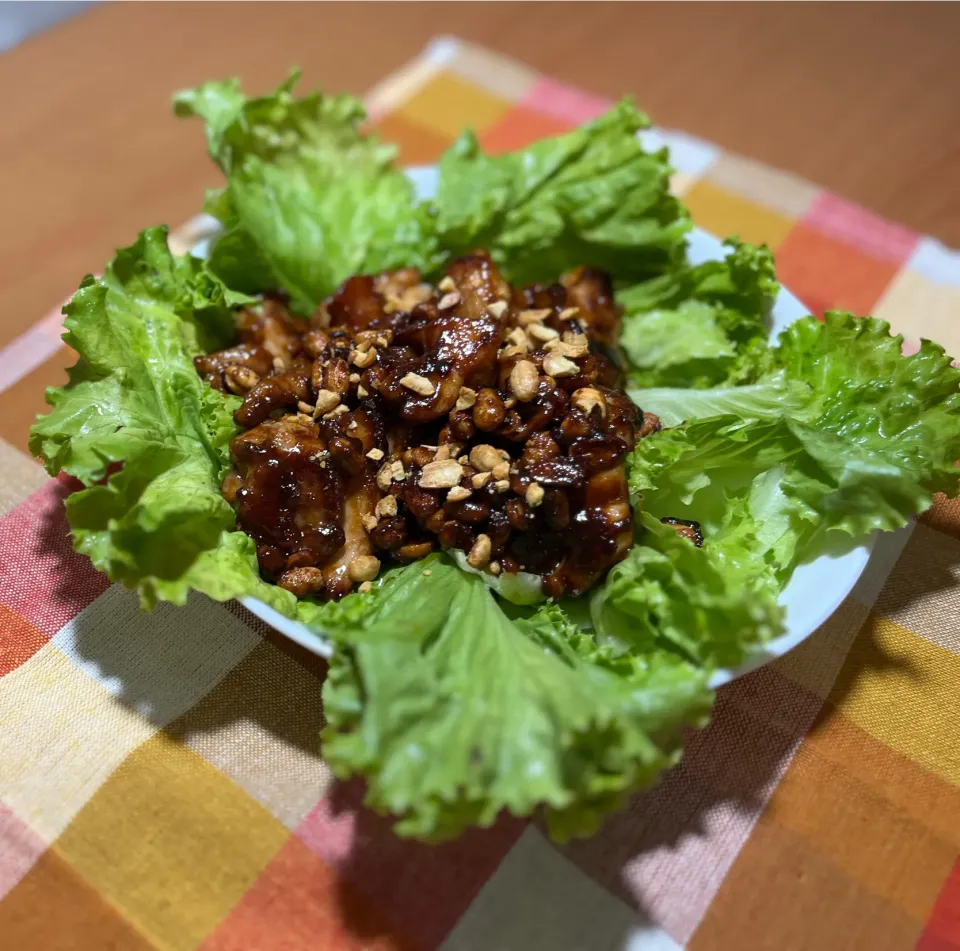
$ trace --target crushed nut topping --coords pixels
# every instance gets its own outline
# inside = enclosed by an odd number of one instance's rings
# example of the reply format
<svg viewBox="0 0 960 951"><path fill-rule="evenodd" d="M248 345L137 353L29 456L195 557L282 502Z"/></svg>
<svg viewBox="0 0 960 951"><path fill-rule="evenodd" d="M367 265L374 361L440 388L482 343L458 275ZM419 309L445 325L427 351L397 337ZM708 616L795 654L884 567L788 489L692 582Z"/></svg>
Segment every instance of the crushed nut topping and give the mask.
<svg viewBox="0 0 960 951"><path fill-rule="evenodd" d="M576 407L587 416L590 416L594 409L599 409L601 416L605 416L607 411L606 402L601 392L593 387L584 387L574 392L571 401L572 405Z"/></svg>
<svg viewBox="0 0 960 951"><path fill-rule="evenodd" d="M526 504L532 508L536 508L542 503L545 496L543 488L535 482L529 485L526 491L525 496Z"/></svg>
<svg viewBox="0 0 960 951"><path fill-rule="evenodd" d="M463 474L463 467L456 460L447 460L429 462L423 468L418 483L421 488L429 489L450 488L458 484Z"/></svg>
<svg viewBox="0 0 960 951"><path fill-rule="evenodd" d="M481 471L491 471L503 460L498 452L493 446L486 444L482 444L474 446L469 455L470 463L477 469Z"/></svg>
<svg viewBox="0 0 960 951"><path fill-rule="evenodd" d="M480 534L477 537L468 554L468 563L473 567L478 569L482 568L488 564L490 560L492 548L491 540L489 536L485 534Z"/></svg>
<svg viewBox="0 0 960 951"><path fill-rule="evenodd" d="M545 356L543 363L544 372L553 377L564 377L577 375L579 372L579 368L576 363L564 356L553 352Z"/></svg>
<svg viewBox="0 0 960 951"><path fill-rule="evenodd" d="M517 316L517 322L520 327L529 327L530 325L542 323L547 317L551 316L553 312L549 308L545 309L527 310L520 312Z"/></svg>
<svg viewBox="0 0 960 951"><path fill-rule="evenodd" d="M227 388L236 395L244 395L252 389L260 380L259 374L250 368L240 365L232 365L226 367L224 371L224 378Z"/></svg>
<svg viewBox="0 0 960 951"><path fill-rule="evenodd" d="M349 562L348 567L348 573L351 580L355 582L364 582L371 581L378 574L380 567L380 562L376 557L368 555L361 555Z"/></svg>
<svg viewBox="0 0 960 951"><path fill-rule="evenodd" d="M543 343L558 338L560 335L558 331L550 327L545 326L542 324L537 323L531 325L526 332L534 341Z"/></svg>
<svg viewBox="0 0 960 951"><path fill-rule="evenodd" d="M371 366L376 360L377 356L376 349L370 348L362 351L358 349L351 354L351 363L362 369Z"/></svg>
<svg viewBox="0 0 960 951"><path fill-rule="evenodd" d="M463 410L471 408L476 403L477 395L476 391L469 387L464 386L460 388L457 401L454 408L456 410Z"/></svg>
<svg viewBox="0 0 960 951"><path fill-rule="evenodd" d="M414 392L426 396L434 395L435 389L433 384L429 379L414 372L409 372L401 378L400 384Z"/></svg>
<svg viewBox="0 0 960 951"><path fill-rule="evenodd" d="M391 495L387 495L380 499L377 504L375 509L377 517L385 517L397 515L398 509L397 502L395 497Z"/></svg>
<svg viewBox="0 0 960 951"><path fill-rule="evenodd" d="M535 364L527 360L519 360L511 371L509 380L511 391L518 400L526 402L531 400L536 396L539 382L539 376Z"/></svg>
<svg viewBox="0 0 960 951"><path fill-rule="evenodd" d="M660 429L656 416L639 412L622 391L619 369L606 353L617 346L620 317L609 278L597 271L580 267L551 284L511 288L487 253L476 252L453 262L437 285L428 285L414 268L350 278L307 319L293 317L283 296L273 293L236 312L237 339L233 347L195 359L196 369L212 387L243 397L234 417L241 431L230 443L234 470L222 481L222 494L236 510L239 527L253 538L262 575L301 597L337 599L356 589L369 591L383 564L408 562L440 549L467 551L470 564L494 574L537 573L550 597L579 594L596 584L630 549L634 527L623 462L637 440Z"/></svg>

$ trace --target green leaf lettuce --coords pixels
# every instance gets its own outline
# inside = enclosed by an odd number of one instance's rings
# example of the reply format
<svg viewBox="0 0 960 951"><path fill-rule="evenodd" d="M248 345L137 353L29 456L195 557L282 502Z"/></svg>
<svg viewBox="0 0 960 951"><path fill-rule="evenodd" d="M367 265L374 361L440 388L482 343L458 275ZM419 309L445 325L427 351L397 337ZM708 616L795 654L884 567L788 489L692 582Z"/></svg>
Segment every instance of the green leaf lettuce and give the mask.
<svg viewBox="0 0 960 951"><path fill-rule="evenodd" d="M439 184L435 202L437 235L444 252L453 257L479 247L489 249L510 280L515 282L554 281L562 273L579 265L601 267L623 280L634 281L654 276L682 261L690 222L686 210L668 191L670 169L665 152L646 153L636 134L650 122L626 99L603 116L565 135L544 139L524 149L498 156L485 155L472 132L465 132L439 162Z"/></svg>
<svg viewBox="0 0 960 951"><path fill-rule="evenodd" d="M725 381L740 382L755 371L756 364L764 358L768 333L767 316L778 289L771 253L765 248L732 241L726 259L672 269L657 277L619 290L618 299L625 311L620 342L631 363L629 382L636 387L710 387Z"/></svg>
<svg viewBox="0 0 960 951"><path fill-rule="evenodd" d="M236 80L212 83L178 94L173 103L178 116L198 116L205 121L209 152L227 177L226 189L208 199L208 209L224 222L227 232L214 245L210 266L232 286L252 292L282 288L290 294L294 308L307 313L349 276L403 266L432 267L434 259L426 211L415 204L412 187L404 174L392 165L397 149L358 129L366 114L360 101L347 95L325 96L317 91L298 99L292 93L299 75L295 73L271 94L258 98L245 98Z"/></svg>
<svg viewBox="0 0 960 951"><path fill-rule="evenodd" d="M634 397L652 412L664 407L671 418L689 420L639 444L631 461L631 486L652 513L692 518L702 523L710 545L721 546L731 532L749 526L755 540L752 547L782 582L800 559L824 544L826 532L841 532L854 538L903 526L911 516L928 508L936 491L956 494L960 487L960 373L941 348L925 340L917 354L902 356L902 337L891 335L885 322L830 311L822 324L810 317L791 324L769 355L773 370L750 386L721 388L715 391L637 390ZM701 416L706 409L720 415ZM739 509L740 521L730 518Z"/></svg>
<svg viewBox="0 0 960 951"><path fill-rule="evenodd" d="M646 786L679 756L682 725L703 723L711 701L703 672L668 651L654 650L640 656L616 657L571 624L557 605L546 605L534 614L510 620L479 577L461 571L445 557L435 555L395 572L382 584L372 610L358 625L341 627L324 694L324 756L339 775L362 774L368 777L367 804L378 811L399 816L398 833L432 839L448 838L470 825L490 825L503 809L522 817L544 805L553 835L560 838L591 832L628 791Z"/></svg>
<svg viewBox="0 0 960 951"><path fill-rule="evenodd" d="M145 230L131 247L119 251L99 280L88 276L65 309L66 342L80 355L66 387L46 392L53 411L37 421L31 432L30 451L42 457L50 474L68 473L86 486L66 500L75 547L112 579L137 590L147 608L160 599L183 605L191 588L221 600L253 594L290 616L313 622L330 607L299 602L287 592L260 579L252 539L235 529L235 514L218 489L229 466L228 442L238 430L231 417L240 400L209 388L193 368L192 357L225 346L235 334L232 307L249 299L226 288L197 258L171 256L163 227Z"/></svg>

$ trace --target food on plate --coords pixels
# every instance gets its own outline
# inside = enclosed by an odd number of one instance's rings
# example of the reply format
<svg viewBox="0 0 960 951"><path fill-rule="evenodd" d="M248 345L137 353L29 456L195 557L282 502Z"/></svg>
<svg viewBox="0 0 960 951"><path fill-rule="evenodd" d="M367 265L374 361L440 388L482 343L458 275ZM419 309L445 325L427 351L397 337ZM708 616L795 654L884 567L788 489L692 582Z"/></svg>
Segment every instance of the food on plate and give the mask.
<svg viewBox="0 0 960 951"><path fill-rule="evenodd" d="M194 365L212 387L243 397L233 417L243 431L230 441L231 468L220 488L237 513L238 526L255 540L261 574L299 597L339 598L376 578L382 565L415 561L435 550L461 551L469 566L492 575L520 575L550 598L582 595L627 554L635 532L624 461L638 439L660 429L655 416L643 414L620 388L623 373L606 353L617 347L619 316L608 276L580 267L552 284L511 287L485 251L455 259L436 284L427 283L415 267L350 278L307 320L293 318L283 301L274 296L238 311L236 342L224 350L195 358Z"/></svg>
<svg viewBox="0 0 960 951"><path fill-rule="evenodd" d="M770 342L767 316L778 287L770 251L731 240L722 258L694 265L686 257L687 211L670 192L668 154L643 146L646 118L627 101L579 129L510 154L487 156L467 131L439 161L437 194L421 201L386 145L362 131L363 108L351 97L294 96L295 76L266 97L247 99L235 82L210 83L176 97L176 112L205 120L208 149L226 180L205 202L220 229L206 255L172 255L163 228L147 228L95 278L87 277L65 310L66 342L80 354L66 387L48 392L52 412L35 423L30 446L52 473L66 473L83 483L65 502L75 546L112 579L137 590L145 607L202 593L217 600L254 597L326 637L334 649L324 690L323 756L339 776L362 775L369 807L394 816L399 834L437 841L502 814L542 813L556 838L588 834L632 792L648 787L681 755L685 728L707 722L712 672L737 665L784 629L779 597L796 567L838 543L903 526L940 492L957 495L960 448L960 370L929 340L908 357L883 321L836 312L801 319Z"/></svg>

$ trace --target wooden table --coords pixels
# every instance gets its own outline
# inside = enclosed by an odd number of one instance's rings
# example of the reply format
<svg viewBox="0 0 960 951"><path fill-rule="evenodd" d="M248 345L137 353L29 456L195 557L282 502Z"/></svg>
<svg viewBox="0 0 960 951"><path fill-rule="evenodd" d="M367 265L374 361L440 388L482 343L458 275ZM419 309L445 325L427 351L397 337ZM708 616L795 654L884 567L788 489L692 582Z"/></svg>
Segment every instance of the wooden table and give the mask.
<svg viewBox="0 0 960 951"><path fill-rule="evenodd" d="M360 93L417 53L432 36L449 33L501 50L551 75L610 97L630 91L661 125L680 128L822 184L891 218L960 247L960 4L537 4L503 3L409 4L152 3L106 5L39 36L0 58L0 282L0 346L4 346L75 289L83 274L96 269L143 226L160 222L179 224L199 209L204 188L218 179L205 155L199 125L173 119L168 104L171 91L208 79L240 74L251 91L275 85L291 64L302 64L307 82ZM22 432L42 405L42 389L51 377L47 366L19 381Z"/></svg>

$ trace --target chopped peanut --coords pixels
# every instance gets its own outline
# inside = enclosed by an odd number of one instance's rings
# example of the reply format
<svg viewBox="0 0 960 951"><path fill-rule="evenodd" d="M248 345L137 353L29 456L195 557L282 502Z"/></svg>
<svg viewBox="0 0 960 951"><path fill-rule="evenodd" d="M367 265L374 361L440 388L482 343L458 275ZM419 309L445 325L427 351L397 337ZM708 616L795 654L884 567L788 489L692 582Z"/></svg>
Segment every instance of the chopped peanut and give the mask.
<svg viewBox="0 0 960 951"><path fill-rule="evenodd" d="M477 391L469 387L463 386L459 392L457 401L455 405L455 410L465 410L473 407L476 402L477 396Z"/></svg>
<svg viewBox="0 0 960 951"><path fill-rule="evenodd" d="M533 508L538 507L542 502L545 494L543 489L538 483L534 482L528 486L525 495L526 504Z"/></svg>
<svg viewBox="0 0 960 951"><path fill-rule="evenodd" d="M482 568L489 563L492 549L491 540L487 534L480 534L477 537L469 553L467 560L471 567L478 569Z"/></svg>
<svg viewBox="0 0 960 951"><path fill-rule="evenodd" d="M365 555L353 559L348 565L347 569L350 579L355 582L368 582L375 578L379 571L380 567L380 562L375 556Z"/></svg>
<svg viewBox="0 0 960 951"><path fill-rule="evenodd" d="M527 337L524 331L517 326L506 335L506 340L515 346L526 349L528 344Z"/></svg>
<svg viewBox="0 0 960 951"><path fill-rule="evenodd" d="M378 517L391 517L396 515L398 511L397 500L393 495L386 495L378 501L375 511Z"/></svg>
<svg viewBox="0 0 960 951"><path fill-rule="evenodd" d="M369 367L377 360L377 352L372 346L371 348L364 351L356 350L351 354L351 363L362 369Z"/></svg>
<svg viewBox="0 0 960 951"><path fill-rule="evenodd" d="M389 490L393 477L392 462L388 461L380 469L377 474L376 479L377 484L380 489L385 492Z"/></svg>
<svg viewBox="0 0 960 951"><path fill-rule="evenodd" d="M317 392L316 402L315 415L322 415L330 411L341 402L341 394L326 389L322 389Z"/></svg>
<svg viewBox="0 0 960 951"><path fill-rule="evenodd" d="M494 447L487 444L481 444L474 447L469 454L470 462L476 469L485 472L491 472L501 461L501 457L498 451Z"/></svg>
<svg viewBox="0 0 960 951"><path fill-rule="evenodd" d="M570 358L580 358L586 356L589 352L589 343L585 334L576 334L565 331L559 351L564 356Z"/></svg>
<svg viewBox="0 0 960 951"><path fill-rule="evenodd" d="M541 324L533 324L528 328L527 332L531 338L538 342L546 342L557 338L560 334L555 330Z"/></svg>
<svg viewBox="0 0 960 951"><path fill-rule="evenodd" d="M408 372L400 381L401 385L420 395L427 396L433 395L435 391L434 384L427 378L419 374Z"/></svg>
<svg viewBox="0 0 960 951"><path fill-rule="evenodd" d="M517 399L525 402L534 398L537 394L539 383L539 376L535 364L527 360L519 360L511 371L509 381L511 390Z"/></svg>
<svg viewBox="0 0 960 951"><path fill-rule="evenodd" d="M567 358L554 352L550 352L543 360L543 366L544 372L553 377L563 377L576 375L580 372L580 368L573 362Z"/></svg>
<svg viewBox="0 0 960 951"><path fill-rule="evenodd" d="M551 309L536 309L532 310L527 310L520 312L517 316L517 322L520 327L528 327L531 325L540 323L551 314Z"/></svg>
<svg viewBox="0 0 960 951"><path fill-rule="evenodd" d="M592 387L585 387L577 390L573 393L571 400L572 405L573 405L586 415L589 416L594 409L599 408L602 417L607 416L607 406L606 401L601 392Z"/></svg>
<svg viewBox="0 0 960 951"><path fill-rule="evenodd" d="M456 460L433 461L423 467L419 481L420 487L428 489L451 488L459 484L463 474L463 468Z"/></svg>
<svg viewBox="0 0 960 951"><path fill-rule="evenodd" d="M224 371L224 380L229 390L237 395L244 395L252 389L260 380L260 376L253 370L244 366L234 365L226 367Z"/></svg>

